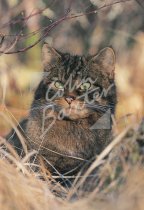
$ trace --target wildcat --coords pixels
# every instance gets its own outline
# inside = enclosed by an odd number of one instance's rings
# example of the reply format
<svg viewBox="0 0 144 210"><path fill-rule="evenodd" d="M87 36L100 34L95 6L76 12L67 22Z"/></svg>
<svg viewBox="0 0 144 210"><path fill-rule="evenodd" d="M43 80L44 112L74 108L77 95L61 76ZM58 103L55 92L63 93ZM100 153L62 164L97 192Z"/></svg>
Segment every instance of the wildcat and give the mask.
<svg viewBox="0 0 144 210"><path fill-rule="evenodd" d="M91 56L82 56L72 55L68 53L62 53L45 43L42 50L42 57L44 69L43 77L34 94L34 97L28 117L20 123L22 129L27 142L28 148L37 150L47 161L48 170L53 174L77 174L84 164L88 162L102 151L112 139L112 123L110 115L115 113L116 99L116 88L114 76L115 64L115 55L113 49L109 47L102 49L97 55ZM16 133L11 132L7 137L10 143L14 144L16 148L22 147ZM99 121L105 115L106 117L99 127L95 127ZM107 121L108 127L104 128L103 126ZM111 114L104 115L109 112Z"/></svg>

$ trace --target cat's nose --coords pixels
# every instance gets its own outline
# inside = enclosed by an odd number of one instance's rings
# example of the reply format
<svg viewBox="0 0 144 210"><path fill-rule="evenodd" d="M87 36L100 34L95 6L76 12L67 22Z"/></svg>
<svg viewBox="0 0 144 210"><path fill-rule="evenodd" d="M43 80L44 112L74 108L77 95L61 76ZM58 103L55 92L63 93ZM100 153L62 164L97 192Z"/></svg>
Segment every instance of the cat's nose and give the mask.
<svg viewBox="0 0 144 210"><path fill-rule="evenodd" d="M74 96L66 96L65 99L69 105L70 104L73 102L71 101L73 101L77 98Z"/></svg>

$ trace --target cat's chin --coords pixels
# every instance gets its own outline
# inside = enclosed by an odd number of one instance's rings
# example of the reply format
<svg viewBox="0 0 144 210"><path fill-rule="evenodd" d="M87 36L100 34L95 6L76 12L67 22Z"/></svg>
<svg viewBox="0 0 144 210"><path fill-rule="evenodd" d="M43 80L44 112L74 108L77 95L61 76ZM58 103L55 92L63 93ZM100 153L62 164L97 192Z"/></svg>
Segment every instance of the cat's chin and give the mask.
<svg viewBox="0 0 144 210"><path fill-rule="evenodd" d="M62 120L76 120L86 118L90 115L89 111L86 109L81 109L83 110L79 109L70 108L66 108L61 110L61 114L59 115L59 119Z"/></svg>

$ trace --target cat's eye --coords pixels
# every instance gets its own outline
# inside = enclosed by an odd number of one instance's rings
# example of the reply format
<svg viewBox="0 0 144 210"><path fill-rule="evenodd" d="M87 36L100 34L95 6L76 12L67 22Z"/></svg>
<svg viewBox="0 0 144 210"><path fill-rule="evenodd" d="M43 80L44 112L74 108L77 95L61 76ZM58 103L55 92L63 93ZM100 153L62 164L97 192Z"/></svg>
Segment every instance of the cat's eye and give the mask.
<svg viewBox="0 0 144 210"><path fill-rule="evenodd" d="M57 80L54 84L57 89L64 89L64 86L62 82L58 81Z"/></svg>
<svg viewBox="0 0 144 210"><path fill-rule="evenodd" d="M88 90L91 86L91 83L89 82L84 82L86 83L82 83L80 87L81 90L84 91Z"/></svg>

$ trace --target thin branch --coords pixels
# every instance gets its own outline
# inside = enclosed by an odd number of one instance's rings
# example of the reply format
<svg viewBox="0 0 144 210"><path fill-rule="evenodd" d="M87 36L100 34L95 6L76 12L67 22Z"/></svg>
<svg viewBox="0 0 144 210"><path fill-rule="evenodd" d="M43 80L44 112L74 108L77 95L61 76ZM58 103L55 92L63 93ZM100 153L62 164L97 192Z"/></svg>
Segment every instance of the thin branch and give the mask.
<svg viewBox="0 0 144 210"><path fill-rule="evenodd" d="M34 16L40 15L41 14L46 10L50 7L49 6L53 6L52 5L56 2L52 0L50 4L48 4L50 5L46 7L42 9L37 10L36 12L31 14L30 16L22 17L17 20L15 20L15 17L13 18L9 21L3 24L0 28L1 29L2 29L10 25L12 25L20 23L23 21L27 21L28 20Z"/></svg>
<svg viewBox="0 0 144 210"><path fill-rule="evenodd" d="M59 19L54 22L51 24L47 26L42 29L38 29L37 31L33 32L32 33L33 36L33 33L36 34L40 32L42 30L46 32L39 38L39 39L29 46L15 51L8 52L0 51L1 54L14 54L24 52L30 49L35 46L47 37L50 31L58 25L62 23L63 21L70 20L72 19L81 17L85 15L95 14L99 11L117 4L131 1L133 0L119 0L121 1L117 1L112 3L106 4L102 6L95 10L88 12L71 15L68 15L70 12L71 5L73 1L70 1L70 6L68 10L67 9L66 14Z"/></svg>

